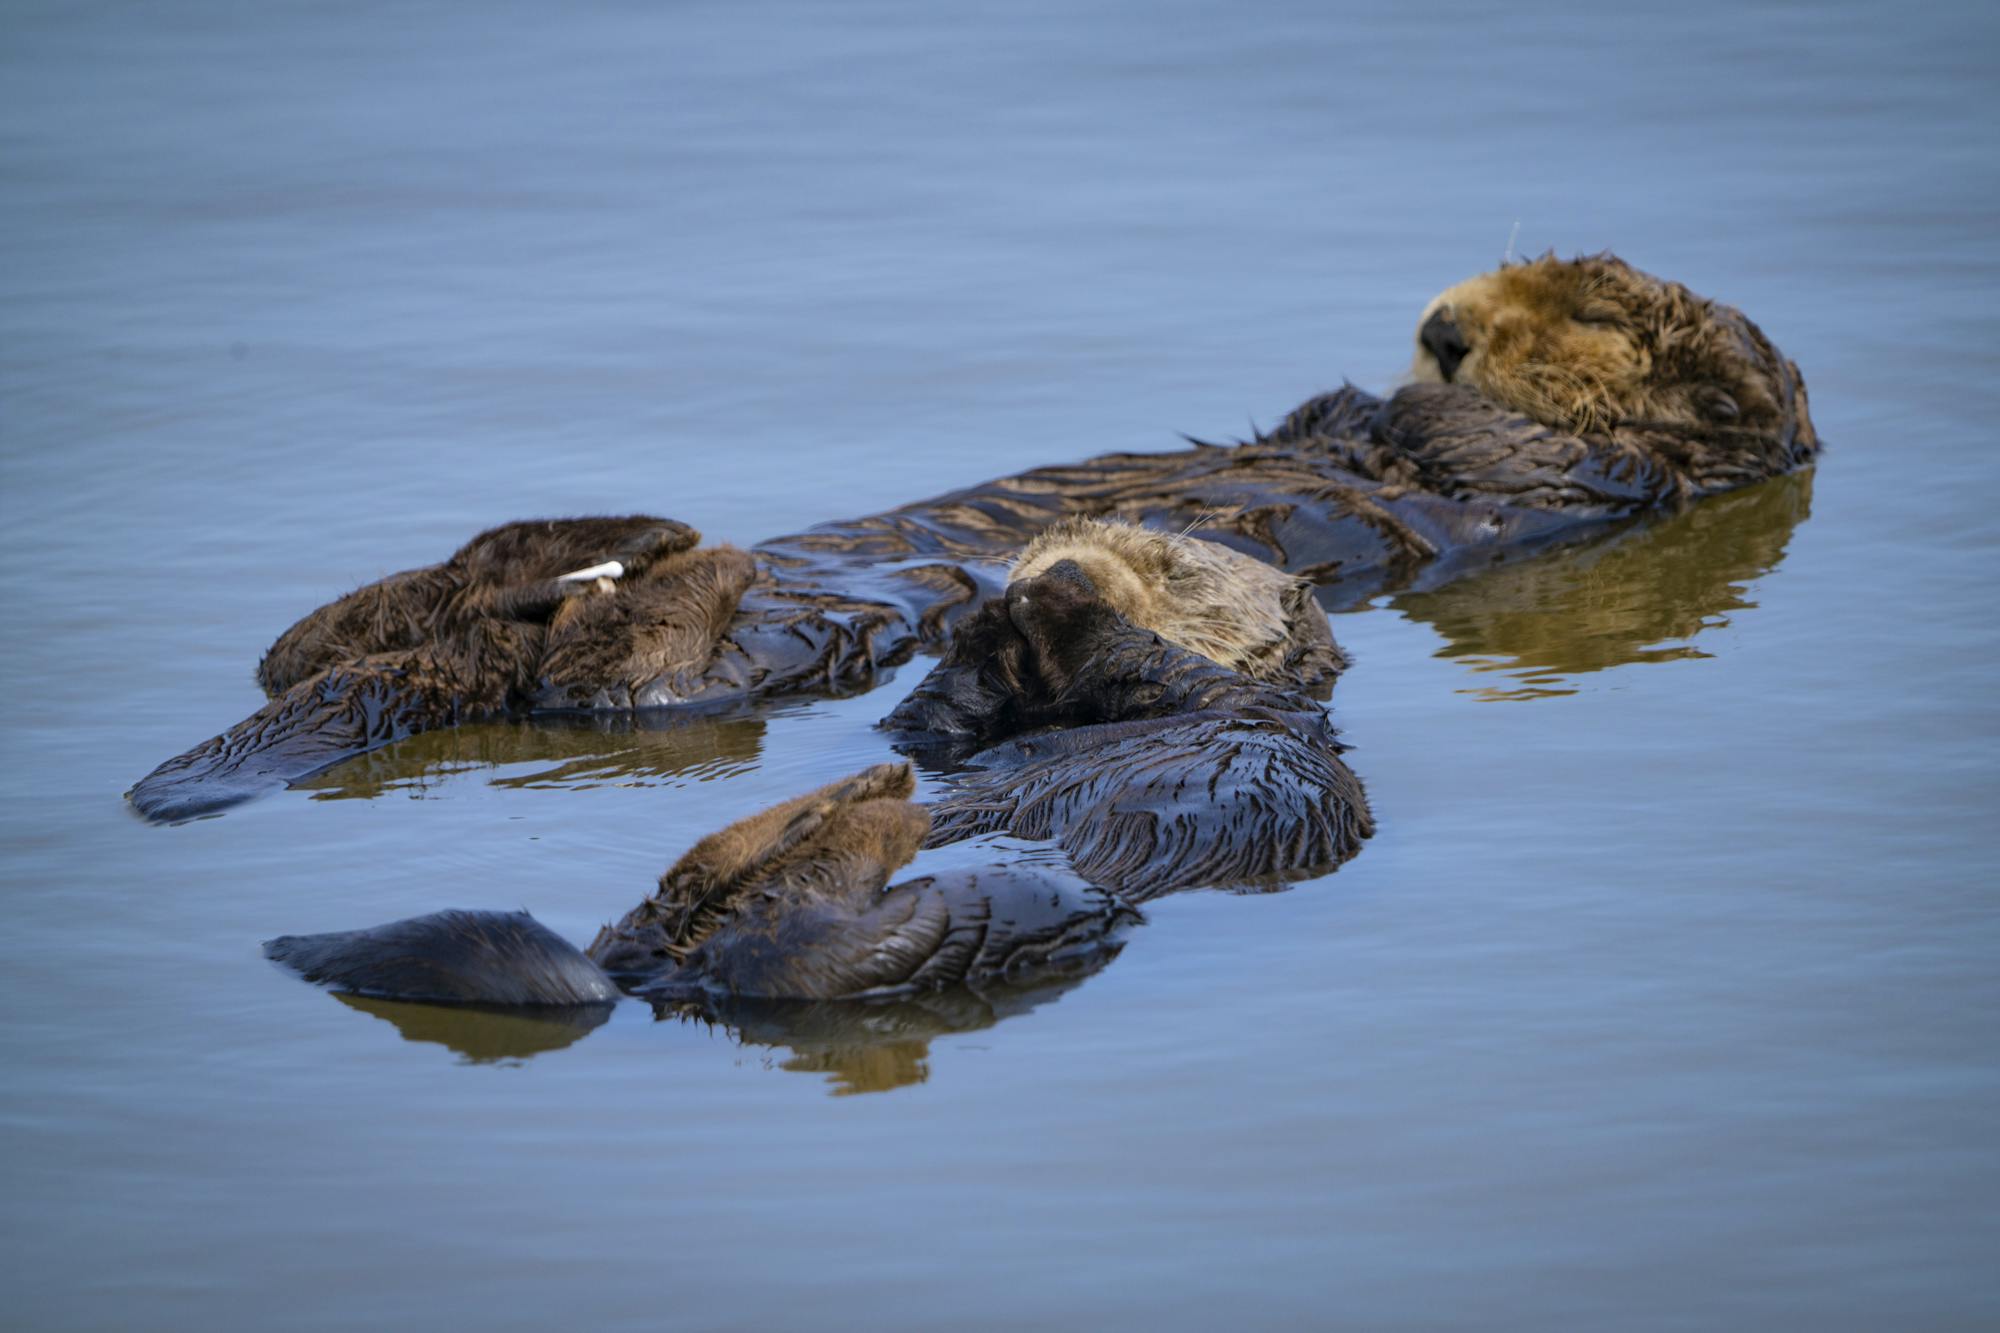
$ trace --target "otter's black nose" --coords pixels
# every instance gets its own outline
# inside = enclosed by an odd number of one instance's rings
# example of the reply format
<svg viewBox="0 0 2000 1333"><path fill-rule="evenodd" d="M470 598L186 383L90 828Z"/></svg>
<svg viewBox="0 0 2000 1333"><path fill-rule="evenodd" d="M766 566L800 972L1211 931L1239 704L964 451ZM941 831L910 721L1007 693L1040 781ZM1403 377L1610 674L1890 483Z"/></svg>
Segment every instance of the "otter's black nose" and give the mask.
<svg viewBox="0 0 2000 1333"><path fill-rule="evenodd" d="M1459 328L1442 310L1431 315L1420 331L1420 343L1437 358L1443 379L1450 381L1470 349Z"/></svg>

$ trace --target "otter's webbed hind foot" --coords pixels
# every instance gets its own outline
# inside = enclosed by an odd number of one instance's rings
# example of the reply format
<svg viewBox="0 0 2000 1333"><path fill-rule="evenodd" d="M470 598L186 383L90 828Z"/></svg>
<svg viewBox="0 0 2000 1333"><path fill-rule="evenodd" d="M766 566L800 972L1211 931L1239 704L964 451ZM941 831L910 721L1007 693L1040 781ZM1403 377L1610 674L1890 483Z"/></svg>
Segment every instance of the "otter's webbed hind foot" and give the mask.
<svg viewBox="0 0 2000 1333"><path fill-rule="evenodd" d="M125 794L134 811L150 822L176 822L211 814L309 777L339 762L425 730L505 715L505 692L469 690L464 684L464 664L426 650L378 657L325 669L288 689L231 729L159 765Z"/></svg>
<svg viewBox="0 0 2000 1333"><path fill-rule="evenodd" d="M446 910L363 930L302 936L281 936L264 944L265 956L300 973L306 980L355 994L386 999L503 1006L572 1006L614 1003L621 993L595 962L524 912Z"/></svg>

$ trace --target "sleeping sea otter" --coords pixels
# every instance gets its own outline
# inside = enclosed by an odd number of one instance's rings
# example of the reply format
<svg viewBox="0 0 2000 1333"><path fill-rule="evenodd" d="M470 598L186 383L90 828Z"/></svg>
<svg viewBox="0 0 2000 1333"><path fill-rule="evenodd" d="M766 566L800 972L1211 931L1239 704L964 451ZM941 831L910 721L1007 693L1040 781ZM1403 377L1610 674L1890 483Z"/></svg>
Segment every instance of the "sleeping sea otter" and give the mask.
<svg viewBox="0 0 2000 1333"><path fill-rule="evenodd" d="M1350 387L1303 404L1270 433L1238 446L1102 456L1077 465L1042 468L857 521L829 524L752 548L697 550L693 532L663 519L581 520L512 525L485 535L444 565L390 577L315 612L281 639L259 677L274 698L248 720L154 770L128 794L145 817L175 820L218 809L418 730L545 709L613 709L720 704L789 691L858 691L944 634L972 604L1001 590L1005 561L1055 521L1079 515L1115 517L1174 532L1199 522L1202 536L1325 586L1324 599L1349 604L1387 586L1432 585L1503 552L1782 472L1809 462L1818 449L1799 373L1741 313L1603 256L1519 263L1450 289L1428 307L1417 326L1417 382L1383 401Z"/></svg>
<svg viewBox="0 0 2000 1333"><path fill-rule="evenodd" d="M1088 570L1105 550L1122 545L1118 524L1072 533L1065 546L1079 558L1022 562L1032 572L957 624L941 662L883 722L906 750L947 758L960 767L933 811L932 846L996 831L1059 844L1078 873L1135 901L1190 885L1263 884L1327 872L1351 857L1374 828L1366 799L1323 708L1303 689L1246 675L1131 622ZM1235 633L1223 615L1211 624L1226 637ZM1237 626L1257 623L1253 610L1235 617Z"/></svg>

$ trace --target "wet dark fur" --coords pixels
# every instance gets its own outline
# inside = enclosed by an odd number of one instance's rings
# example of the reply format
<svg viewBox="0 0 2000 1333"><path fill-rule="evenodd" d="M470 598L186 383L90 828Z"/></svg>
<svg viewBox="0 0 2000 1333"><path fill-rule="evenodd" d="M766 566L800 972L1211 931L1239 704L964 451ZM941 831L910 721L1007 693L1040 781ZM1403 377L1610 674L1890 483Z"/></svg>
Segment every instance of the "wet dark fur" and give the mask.
<svg viewBox="0 0 2000 1333"><path fill-rule="evenodd" d="M1643 343L1650 379L1605 390L1589 401L1640 406L1649 414L1546 425L1460 384L1413 384L1385 402L1350 387L1303 404L1275 430L1242 445L1103 457L1024 473L861 520L826 525L742 552L690 550L691 531L661 518L512 524L480 538L444 565L390 577L314 613L278 641L260 674L277 698L248 720L154 770L128 794L145 817L178 819L220 808L418 730L539 709L689 706L799 691L856 692L943 635L976 602L1001 590L1007 559L1048 524L1072 515L1107 516L1202 534L1320 583L1328 605L1349 604L1427 572L1429 579L1578 529L1756 480L1807 463L1818 450L1798 372L1741 314L1599 256L1547 272L1519 298L1537 330L1611 309ZM1607 331L1517 343L1492 363L1522 384L1534 379L1537 355L1567 356L1588 336L1601 354ZM554 574L626 554L641 568L608 594L550 588ZM1705 385L1731 399L1727 415Z"/></svg>
<svg viewBox="0 0 2000 1333"><path fill-rule="evenodd" d="M596 965L525 912L485 912L453 910L364 930L305 936L283 936L265 943L266 956L294 969L309 981L330 984L357 995L441 1003L476 1003L506 1006L580 1006L614 1002L620 993Z"/></svg>
<svg viewBox="0 0 2000 1333"><path fill-rule="evenodd" d="M1080 874L1133 900L1190 885L1244 885L1324 873L1353 856L1374 828L1361 784L1346 764L1326 712L1306 693L1251 679L1129 624L1104 601L1078 566L1065 560L1037 578L1018 582L958 625L942 662L883 723L908 747L973 753L935 809L931 846L993 831L1058 842Z"/></svg>
<svg viewBox="0 0 2000 1333"><path fill-rule="evenodd" d="M923 876L889 886L889 876L914 856L931 826L923 808L908 802L914 785L907 765L885 763L763 812L700 841L662 876L657 891L580 952L522 913L447 911L363 931L277 938L266 945L267 955L337 989L380 998L517 1006L609 1003L622 988L666 1005L720 996L780 999L878 999L958 986L1019 985L1072 978L1116 953L1115 931L1137 915L1119 899L1056 868L996 868Z"/></svg>

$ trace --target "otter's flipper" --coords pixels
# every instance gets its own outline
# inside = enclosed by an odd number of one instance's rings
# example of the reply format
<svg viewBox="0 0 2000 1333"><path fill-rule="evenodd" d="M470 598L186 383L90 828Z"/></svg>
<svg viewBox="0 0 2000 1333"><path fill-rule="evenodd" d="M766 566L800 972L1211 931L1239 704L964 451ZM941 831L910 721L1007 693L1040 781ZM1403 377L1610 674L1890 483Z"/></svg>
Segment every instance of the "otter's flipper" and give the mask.
<svg viewBox="0 0 2000 1333"><path fill-rule="evenodd" d="M1323 716L1303 715L1252 718L1194 715L1047 732L1007 742L975 757L980 768L956 776L933 810L932 847L996 831L1059 844L1082 876L1136 901L1181 887L1258 885L1326 873L1352 857L1374 829L1362 784L1343 760Z"/></svg>
<svg viewBox="0 0 2000 1333"><path fill-rule="evenodd" d="M466 657L479 658L480 650L462 650L455 656L428 648L331 667L298 683L231 729L158 766L125 794L135 811L152 822L174 822L216 812L314 774L341 761L424 730L502 716L508 703L504 681L499 689L464 670ZM494 654L505 651L504 624L477 635Z"/></svg>
<svg viewBox="0 0 2000 1333"><path fill-rule="evenodd" d="M1061 870L987 869L919 878L883 891L890 872L913 857L930 825L924 809L907 801L914 781L907 765L885 763L739 822L699 842L663 877L658 891L581 954L522 913L442 912L359 932L283 938L267 943L266 955L336 988L384 998L493 1005L573 1005L614 999L614 978L662 1002L720 994L786 999L875 998L966 983L1026 983L1075 975L1115 953L1114 931L1137 914L1116 897Z"/></svg>
<svg viewBox="0 0 2000 1333"><path fill-rule="evenodd" d="M299 971L307 980L362 995L389 999L513 1006L610 1004L620 997L617 988L596 964L526 913L448 910L359 931L280 937L264 944L266 957Z"/></svg>

